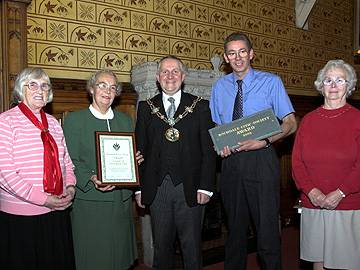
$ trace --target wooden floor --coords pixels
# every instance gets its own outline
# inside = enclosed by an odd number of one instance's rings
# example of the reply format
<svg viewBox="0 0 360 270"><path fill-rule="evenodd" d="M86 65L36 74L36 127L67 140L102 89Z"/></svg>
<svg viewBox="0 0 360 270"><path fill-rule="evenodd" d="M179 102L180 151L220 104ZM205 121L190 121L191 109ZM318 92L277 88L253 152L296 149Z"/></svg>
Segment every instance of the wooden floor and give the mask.
<svg viewBox="0 0 360 270"><path fill-rule="evenodd" d="M282 260L283 270L306 270L311 269L310 265L304 262L299 260L299 229L294 226L283 228L282 233ZM258 264L257 259L256 253L254 251L248 255L248 270L261 270ZM220 270L224 269L223 260L223 253L221 253L221 257L218 258L218 262L210 265L206 265L206 262L203 270ZM152 269L144 265L140 265L136 267L135 266L135 270L147 270ZM204 262L207 261L206 254L204 254ZM181 269L180 267L176 270Z"/></svg>

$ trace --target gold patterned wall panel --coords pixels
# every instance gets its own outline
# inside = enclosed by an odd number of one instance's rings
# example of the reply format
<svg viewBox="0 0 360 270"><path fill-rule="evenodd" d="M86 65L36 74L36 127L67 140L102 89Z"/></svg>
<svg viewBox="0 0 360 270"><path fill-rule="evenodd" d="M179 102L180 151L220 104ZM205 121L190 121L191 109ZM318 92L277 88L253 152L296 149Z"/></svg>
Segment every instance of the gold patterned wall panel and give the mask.
<svg viewBox="0 0 360 270"><path fill-rule="evenodd" d="M76 1L74 0L40 0L36 1L32 1L35 2L34 8L36 13L40 15L48 16L52 17L65 18L69 19L76 20Z"/></svg>
<svg viewBox="0 0 360 270"><path fill-rule="evenodd" d="M162 16L147 15L148 23L148 27L149 31L153 33L157 33L166 35L170 35L174 36L176 32L176 28L175 21L174 19L166 18L160 17Z"/></svg>
<svg viewBox="0 0 360 270"><path fill-rule="evenodd" d="M170 54L170 42L169 38L161 37L155 37L155 53L162 55L166 55Z"/></svg>
<svg viewBox="0 0 360 270"><path fill-rule="evenodd" d="M202 10L204 8L199 5L195 6L192 1L174 0L170 0L168 1L169 7L169 15L180 18L186 18L190 20L196 20L196 13L197 7ZM207 15L203 18L199 21L207 21L208 17L207 13L207 9L205 6L204 10L205 9L204 13L200 13L203 15Z"/></svg>
<svg viewBox="0 0 360 270"><path fill-rule="evenodd" d="M87 78L90 73L101 68L113 69L125 81L130 81L131 66L147 61L157 60L168 54L173 54L182 58L186 64L193 68L211 68L210 58L216 54L223 55L223 39L233 31L246 31L252 40L255 52L254 66L281 75L289 93L294 94L317 95L313 88L313 82L319 69L328 59L342 58L353 64L352 50L353 46L353 17L354 5L353 0L317 0L308 21L308 30L295 28L295 0L97 0L33 0L28 9L28 61L30 65L43 67L54 77L75 78Z"/></svg>
<svg viewBox="0 0 360 270"><path fill-rule="evenodd" d="M77 1L78 18L77 21L81 21L95 23L96 21L96 15L95 11L96 7L94 3L88 3L80 1Z"/></svg>

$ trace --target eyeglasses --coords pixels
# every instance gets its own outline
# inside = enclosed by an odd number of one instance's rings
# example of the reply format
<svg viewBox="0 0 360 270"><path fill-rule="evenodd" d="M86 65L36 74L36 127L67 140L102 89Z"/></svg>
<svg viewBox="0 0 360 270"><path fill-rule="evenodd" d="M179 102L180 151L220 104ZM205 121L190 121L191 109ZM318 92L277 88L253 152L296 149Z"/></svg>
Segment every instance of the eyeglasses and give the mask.
<svg viewBox="0 0 360 270"><path fill-rule="evenodd" d="M230 59L234 59L238 56L240 57L244 57L248 56L249 53L248 50L244 49L241 49L237 51L233 50L226 52L227 57Z"/></svg>
<svg viewBox="0 0 360 270"><path fill-rule="evenodd" d="M182 73L181 70L177 69L173 69L175 70L163 70L159 72L160 76L167 77L171 76L170 75L174 76L178 76Z"/></svg>
<svg viewBox="0 0 360 270"><path fill-rule="evenodd" d="M118 87L116 86L118 85L110 85L105 82L101 82L96 84L97 88L103 91L108 90L109 90L114 93L115 93Z"/></svg>
<svg viewBox="0 0 360 270"><path fill-rule="evenodd" d="M337 86L341 86L347 83L348 83L348 81L342 78L330 79L332 78L327 78L323 80L323 84L327 86L329 86L333 84L334 82Z"/></svg>
<svg viewBox="0 0 360 270"><path fill-rule="evenodd" d="M34 92L39 90L40 89L45 92L47 92L51 89L51 85L47 83L43 83L39 84L39 83L35 81L31 81L27 84L24 85L27 86L29 90Z"/></svg>

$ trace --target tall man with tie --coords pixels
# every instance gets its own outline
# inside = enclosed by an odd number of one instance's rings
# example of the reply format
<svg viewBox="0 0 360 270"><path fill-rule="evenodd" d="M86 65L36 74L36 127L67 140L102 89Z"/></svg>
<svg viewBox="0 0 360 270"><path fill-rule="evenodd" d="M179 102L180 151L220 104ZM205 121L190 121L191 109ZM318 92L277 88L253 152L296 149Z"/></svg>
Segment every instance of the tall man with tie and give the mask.
<svg viewBox="0 0 360 270"><path fill-rule="evenodd" d="M222 161L220 188L223 202L228 221L229 233L225 246L225 270L245 270L247 253L247 235L250 218L253 219L257 235L257 247L262 269L271 270L277 270L281 269L279 221L279 180L280 174L277 156L271 144L276 141L287 136L296 130L296 122L292 105L280 78L273 74L252 69L251 62L254 56L252 45L248 37L243 33L233 33L226 38L224 44L224 59L232 68L233 72L220 78L213 87L210 103L210 107L213 121L219 125L225 124L242 117L267 109L272 108L275 114L281 121L281 133L262 140L249 140L239 143L238 147L232 151L227 146L221 151Z"/></svg>
<svg viewBox="0 0 360 270"><path fill-rule="evenodd" d="M184 262L184 269L195 270L201 269L201 228L204 206L209 200L214 189L215 177L215 163L216 157L208 131L213 125L208 102L199 97L183 92L181 88L185 77L185 68L181 60L174 56L167 56L160 60L156 77L161 89L161 93L146 101L139 102L136 127L136 138L137 148L144 157L144 161L140 168L141 191L136 194L136 200L139 206L149 205L152 224L154 243L154 253L153 268L161 270L173 270L174 252L174 246L177 234L180 241Z"/></svg>

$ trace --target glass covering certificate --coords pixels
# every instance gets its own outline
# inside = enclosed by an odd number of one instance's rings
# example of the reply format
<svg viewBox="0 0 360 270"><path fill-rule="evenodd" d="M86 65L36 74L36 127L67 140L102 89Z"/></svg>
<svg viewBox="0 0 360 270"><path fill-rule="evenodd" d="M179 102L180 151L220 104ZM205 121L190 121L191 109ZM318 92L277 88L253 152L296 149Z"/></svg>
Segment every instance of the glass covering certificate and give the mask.
<svg viewBox="0 0 360 270"><path fill-rule="evenodd" d="M96 142L97 168L98 166L97 175L99 180L105 185L139 186L138 175L138 170L136 158L135 141L134 133L126 132L128 133L120 132L95 132Z"/></svg>

